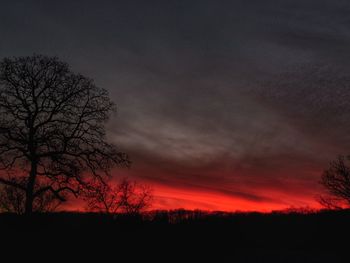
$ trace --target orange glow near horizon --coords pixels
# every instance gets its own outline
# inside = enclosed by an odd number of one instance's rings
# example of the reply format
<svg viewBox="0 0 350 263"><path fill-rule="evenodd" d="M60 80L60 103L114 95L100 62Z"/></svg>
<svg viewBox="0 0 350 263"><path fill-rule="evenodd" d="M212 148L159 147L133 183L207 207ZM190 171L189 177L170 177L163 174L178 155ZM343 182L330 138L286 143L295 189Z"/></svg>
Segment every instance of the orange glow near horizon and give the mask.
<svg viewBox="0 0 350 263"><path fill-rule="evenodd" d="M194 210L196 209L212 211L225 211L229 212L240 211L246 211L269 212L277 210L282 210L290 208L298 208L307 207L315 209L319 209L320 207L316 200L307 198L301 198L303 204L295 205L277 202L252 201L215 192L209 192L180 188L176 188L160 185L153 185L155 198L152 209L166 209L164 210L183 208L183 209ZM271 195L275 195L276 199L278 199L278 193L271 192Z"/></svg>
<svg viewBox="0 0 350 263"><path fill-rule="evenodd" d="M246 212L268 212L284 210L292 208L303 208L320 209L321 207L314 198L304 197L299 197L299 202L291 203L277 202L280 200L285 200L287 196L270 190L269 196L277 200L276 202L258 201L253 201L242 198L227 195L217 192L203 191L199 190L168 186L160 184L147 184L152 186L154 198L152 205L148 210L167 210L180 209L193 210L216 211L237 212L235 211ZM77 211L84 211L84 205L80 200L73 201L73 200L62 207L62 210Z"/></svg>

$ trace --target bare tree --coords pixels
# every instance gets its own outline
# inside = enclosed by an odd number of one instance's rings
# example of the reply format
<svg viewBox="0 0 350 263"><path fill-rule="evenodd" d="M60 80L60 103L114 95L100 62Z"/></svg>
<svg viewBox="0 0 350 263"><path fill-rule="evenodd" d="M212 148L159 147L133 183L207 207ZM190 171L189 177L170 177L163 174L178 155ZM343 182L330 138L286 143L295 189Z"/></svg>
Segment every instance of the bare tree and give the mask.
<svg viewBox="0 0 350 263"><path fill-rule="evenodd" d="M0 212L9 212L19 214L24 214L25 210L25 192L21 189L8 185L4 184L0 186ZM34 199L33 206L33 212L53 212L57 210L62 203L63 203L61 199L57 199L53 193L49 191L43 192ZM16 183L25 187L27 178L20 177L18 178L14 177L10 180ZM34 189L40 189L43 185L38 181ZM61 193L62 197L65 196Z"/></svg>
<svg viewBox="0 0 350 263"><path fill-rule="evenodd" d="M117 190L119 193L119 202L121 206L121 211L128 214L137 214L141 212L150 206L153 198L152 193L152 189L145 185L139 184L135 181L131 181L124 179L117 185Z"/></svg>
<svg viewBox="0 0 350 263"><path fill-rule="evenodd" d="M110 184L105 184L99 182L100 186L93 186L86 194L87 207L89 211L101 212L109 214L114 214L119 212L129 214L138 214L143 211L150 206L153 198L152 192L151 188L147 186L127 179L124 179L114 186Z"/></svg>
<svg viewBox="0 0 350 263"><path fill-rule="evenodd" d="M320 205L326 209L331 210L337 210L342 209L342 208L347 206L347 204L343 199L328 195L322 195L318 197L317 200L320 204Z"/></svg>
<svg viewBox="0 0 350 263"><path fill-rule="evenodd" d="M5 58L0 63L0 171L0 183L24 192L25 198L25 213L32 214L34 201L48 191L58 200L65 201L63 193L71 193L78 196L81 189L86 183L87 178L92 177L102 180L109 172L113 165L130 165L127 156L123 153L119 152L113 144L107 142L105 137L105 124L114 108L106 90L96 86L92 80L71 71L66 63L60 61L55 57L50 57L39 55L27 56L29 57ZM26 178L24 186L12 179L18 175ZM40 181L40 187L36 187Z"/></svg>
<svg viewBox="0 0 350 263"><path fill-rule="evenodd" d="M25 193L23 190L16 187L13 187L9 185L0 185L0 211L3 212L10 212L19 214L23 214L24 213ZM21 184L21 178L11 178L11 181L15 182L17 184Z"/></svg>
<svg viewBox="0 0 350 263"><path fill-rule="evenodd" d="M346 160L350 159L340 155L337 160L331 162L330 167L326 170L324 172L321 179L321 183L327 191L327 195L319 197L320 204L329 209L339 209L345 206L349 207L350 203L350 167L346 164Z"/></svg>
<svg viewBox="0 0 350 263"><path fill-rule="evenodd" d="M112 214L116 213L120 209L120 204L118 201L118 191L116 187L113 187L105 182L98 181L96 182L90 183L90 186L85 187L84 198L87 203L87 210L93 212L99 212L103 213Z"/></svg>

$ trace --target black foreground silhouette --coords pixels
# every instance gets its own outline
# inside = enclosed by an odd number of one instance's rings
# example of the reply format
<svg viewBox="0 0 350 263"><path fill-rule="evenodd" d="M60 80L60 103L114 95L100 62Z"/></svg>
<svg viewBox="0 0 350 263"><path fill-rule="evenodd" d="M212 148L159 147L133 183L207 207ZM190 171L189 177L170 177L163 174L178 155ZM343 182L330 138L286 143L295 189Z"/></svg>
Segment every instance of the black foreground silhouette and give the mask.
<svg viewBox="0 0 350 263"><path fill-rule="evenodd" d="M2 240L10 247L16 244L16 249L22 245L56 253L58 248L61 256L72 253L80 258L96 256L100 260L114 257L117 261L123 259L133 262L146 262L176 260L176 262L200 262L204 260L211 262L348 262L348 246L350 211L346 210L311 213L292 212L288 213L234 213L175 210L175 211L158 211L136 215L126 215L118 214L112 217L108 214L90 213L58 213L34 214L30 217L5 214L0 214L0 225L2 232Z"/></svg>

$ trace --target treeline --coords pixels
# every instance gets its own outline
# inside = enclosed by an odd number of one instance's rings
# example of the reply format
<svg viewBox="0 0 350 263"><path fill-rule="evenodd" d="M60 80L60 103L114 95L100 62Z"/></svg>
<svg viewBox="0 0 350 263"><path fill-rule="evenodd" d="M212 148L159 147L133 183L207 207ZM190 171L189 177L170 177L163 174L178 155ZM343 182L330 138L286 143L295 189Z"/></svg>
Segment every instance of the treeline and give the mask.
<svg viewBox="0 0 350 263"><path fill-rule="evenodd" d="M170 225L183 224L209 223L234 224L242 220L248 223L254 220L258 223L263 223L269 221L289 221L302 220L309 221L321 219L335 220L345 218L350 219L350 209L332 210L320 210L304 209L300 209L292 209L280 210L267 213L261 212L232 212L216 211L194 210L177 209L171 210L157 210L147 211L140 213L119 213L91 212L68 212L66 211L50 213L33 213L32 215L24 217L14 213L0 213L0 223L9 223L19 221L58 222L62 221L75 223L84 222L89 222L102 225L105 223L124 224L128 222L132 225L139 223L148 224L166 223Z"/></svg>

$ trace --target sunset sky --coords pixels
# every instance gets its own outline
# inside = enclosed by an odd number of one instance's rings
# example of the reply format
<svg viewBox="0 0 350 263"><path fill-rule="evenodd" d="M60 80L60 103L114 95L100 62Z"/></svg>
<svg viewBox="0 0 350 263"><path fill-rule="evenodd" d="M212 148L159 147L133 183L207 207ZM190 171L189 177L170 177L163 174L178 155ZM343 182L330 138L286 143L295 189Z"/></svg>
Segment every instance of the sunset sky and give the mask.
<svg viewBox="0 0 350 263"><path fill-rule="evenodd" d="M180 0L176 1L153 0L145 1L3 1L0 7L0 57L40 54L58 57L71 65L72 70L94 79L97 85L107 89L119 112L108 122L108 138L130 155L132 162L131 169L115 169L113 173L116 179L126 176L153 186L155 198L153 209L186 208L190 209L267 211L292 207L319 207L315 197L323 191L319 183L321 173L338 154L350 154L350 2L329 0L239 1ZM75 207L73 202L67 207Z"/></svg>

